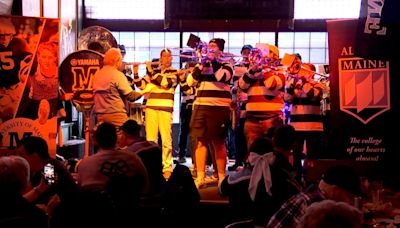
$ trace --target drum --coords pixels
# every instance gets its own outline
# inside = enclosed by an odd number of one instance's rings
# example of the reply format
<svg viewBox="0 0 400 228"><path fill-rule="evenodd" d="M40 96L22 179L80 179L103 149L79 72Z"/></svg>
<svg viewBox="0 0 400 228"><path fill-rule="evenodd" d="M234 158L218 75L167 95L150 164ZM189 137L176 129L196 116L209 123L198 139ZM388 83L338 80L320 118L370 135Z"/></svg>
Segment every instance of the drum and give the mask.
<svg viewBox="0 0 400 228"><path fill-rule="evenodd" d="M136 121L139 125L143 125L144 123L143 108L142 104L138 103L136 103L130 102L129 105L130 114L129 118Z"/></svg>

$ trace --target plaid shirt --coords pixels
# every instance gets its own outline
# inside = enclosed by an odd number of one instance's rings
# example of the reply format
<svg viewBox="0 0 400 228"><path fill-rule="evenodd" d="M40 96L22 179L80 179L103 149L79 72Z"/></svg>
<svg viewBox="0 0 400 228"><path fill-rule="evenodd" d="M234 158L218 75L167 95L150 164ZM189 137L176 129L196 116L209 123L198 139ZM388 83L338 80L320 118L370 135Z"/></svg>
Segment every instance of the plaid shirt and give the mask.
<svg viewBox="0 0 400 228"><path fill-rule="evenodd" d="M267 228L294 228L301 222L301 218L304 214L308 206L315 202L323 201L325 198L322 193L319 189L317 185L313 185L304 191L292 197L282 205L282 206L273 216L268 223Z"/></svg>

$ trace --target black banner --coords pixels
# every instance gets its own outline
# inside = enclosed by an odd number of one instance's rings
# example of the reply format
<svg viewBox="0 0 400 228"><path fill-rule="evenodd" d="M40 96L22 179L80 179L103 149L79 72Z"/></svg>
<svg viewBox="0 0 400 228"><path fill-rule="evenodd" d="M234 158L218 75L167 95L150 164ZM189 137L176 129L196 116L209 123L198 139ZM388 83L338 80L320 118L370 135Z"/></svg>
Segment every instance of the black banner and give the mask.
<svg viewBox="0 0 400 228"><path fill-rule="evenodd" d="M398 131L399 123L395 118L399 112L399 72L398 68L399 60L374 56L371 52L362 59L355 51L355 47L359 46L359 39L356 39L359 22L356 18L349 20L332 20L327 22L329 42L329 51L331 75L330 79L331 99L331 130L329 140L329 148L333 159L341 158L361 162L367 161L376 163L376 167L371 167L376 173L387 174L386 178L395 183L400 183L399 176L393 179L387 175L399 172L398 160L400 156L395 145L395 134L391 133ZM368 44L363 42L365 49L372 46L379 45L376 40L369 40Z"/></svg>
<svg viewBox="0 0 400 228"><path fill-rule="evenodd" d="M75 102L82 104L94 104L93 97L92 78L95 73L103 66L103 57L100 53L90 50L79 50L68 55L63 61L60 68L59 75L60 81L60 85L67 100L71 99Z"/></svg>
<svg viewBox="0 0 400 228"><path fill-rule="evenodd" d="M365 58L379 58L390 59L397 55L400 48L398 44L398 40L400 37L400 28L398 14L400 4L398 0L362 0L360 10L360 16L358 22L355 49L355 55Z"/></svg>

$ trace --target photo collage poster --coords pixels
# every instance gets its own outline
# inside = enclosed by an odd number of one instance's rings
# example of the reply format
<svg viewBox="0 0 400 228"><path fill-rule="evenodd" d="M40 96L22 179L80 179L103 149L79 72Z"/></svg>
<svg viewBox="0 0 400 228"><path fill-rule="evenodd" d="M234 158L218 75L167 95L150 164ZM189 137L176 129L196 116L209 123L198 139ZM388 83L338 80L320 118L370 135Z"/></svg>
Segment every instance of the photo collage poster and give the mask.
<svg viewBox="0 0 400 228"><path fill-rule="evenodd" d="M62 105L59 99L58 65L59 61L59 19L53 19L33 17L10 16L0 16L0 35L4 37L1 41L0 46L0 137L1 141L0 146L0 155L12 154L19 142L22 138L30 135L39 136L45 139L48 143L50 156L55 157L56 152L57 124L57 114Z"/></svg>

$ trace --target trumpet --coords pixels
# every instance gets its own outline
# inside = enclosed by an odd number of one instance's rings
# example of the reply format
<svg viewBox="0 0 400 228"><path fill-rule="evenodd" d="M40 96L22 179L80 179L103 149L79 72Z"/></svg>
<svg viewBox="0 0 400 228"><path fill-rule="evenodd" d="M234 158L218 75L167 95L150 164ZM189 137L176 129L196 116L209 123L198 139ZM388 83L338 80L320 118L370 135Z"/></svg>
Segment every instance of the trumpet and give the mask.
<svg viewBox="0 0 400 228"><path fill-rule="evenodd" d="M142 65L146 65L150 63L153 65L158 65L162 62L158 61L152 62L152 61L136 62L124 62L123 60L123 64L126 65L135 66Z"/></svg>

